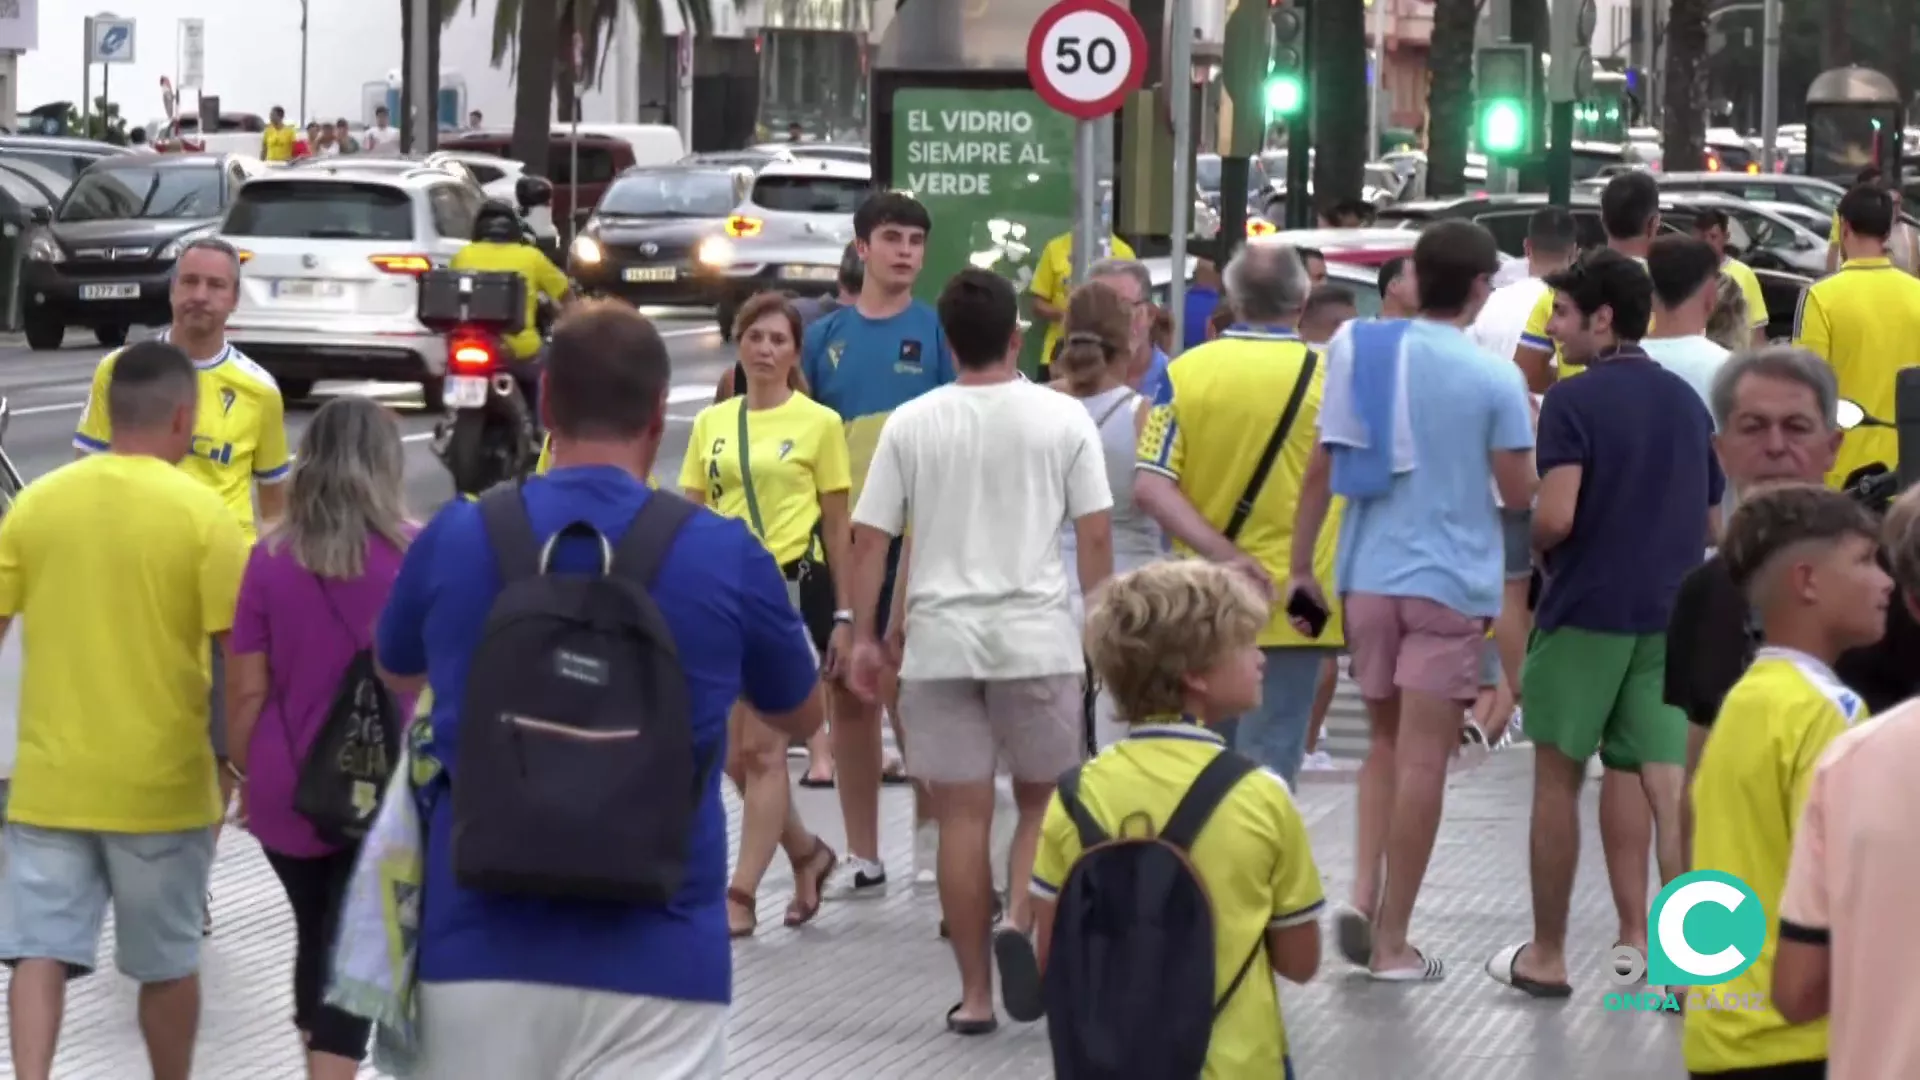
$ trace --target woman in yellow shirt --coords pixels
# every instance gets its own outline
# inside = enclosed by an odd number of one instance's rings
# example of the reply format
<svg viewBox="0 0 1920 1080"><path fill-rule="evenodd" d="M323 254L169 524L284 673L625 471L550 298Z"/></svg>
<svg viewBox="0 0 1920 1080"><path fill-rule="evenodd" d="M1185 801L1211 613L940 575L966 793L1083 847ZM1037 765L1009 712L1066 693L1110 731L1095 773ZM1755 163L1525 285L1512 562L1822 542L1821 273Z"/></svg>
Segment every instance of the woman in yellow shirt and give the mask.
<svg viewBox="0 0 1920 1080"><path fill-rule="evenodd" d="M734 326L745 390L704 409L695 419L679 482L688 498L747 524L783 567L790 591L830 675L850 650L851 603L826 570L829 565L847 566L851 477L844 429L837 413L805 396L796 371L803 325L799 313L784 295L761 292L742 305ZM727 892L730 932L740 938L755 930L754 895L778 845L786 851L794 870L797 891L784 920L789 927L804 924L818 912L821 887L838 862L836 854L804 826L792 801L786 761L788 740L762 722L743 701L730 716L728 774L740 789L744 805L739 859Z"/></svg>

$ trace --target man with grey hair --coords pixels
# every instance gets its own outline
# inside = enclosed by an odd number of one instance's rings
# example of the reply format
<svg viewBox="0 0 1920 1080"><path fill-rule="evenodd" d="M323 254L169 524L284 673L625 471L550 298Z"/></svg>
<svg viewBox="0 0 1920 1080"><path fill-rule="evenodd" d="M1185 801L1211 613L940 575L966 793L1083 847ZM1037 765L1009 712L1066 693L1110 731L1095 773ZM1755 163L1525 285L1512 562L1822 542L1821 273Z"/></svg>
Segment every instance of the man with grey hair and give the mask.
<svg viewBox="0 0 1920 1080"><path fill-rule="evenodd" d="M179 467L222 497L249 544L256 538L256 497L259 521L270 523L282 515L291 462L281 393L275 379L227 341L227 324L239 297L241 260L235 248L222 239L207 237L189 243L176 262L170 292L173 321L161 337L189 356L197 376L199 405L191 446ZM108 354L97 366L89 396L73 439L80 457L106 451L115 440L114 425L106 394L122 349ZM227 759L224 695L216 690L209 705L210 738L218 761L221 790L230 803L240 769ZM211 661L215 688L224 678L224 657L216 648Z"/></svg>
<svg viewBox="0 0 1920 1080"><path fill-rule="evenodd" d="M1088 280L1100 282L1115 290L1128 305L1131 313L1132 356L1126 382L1150 401L1165 382L1169 357L1152 340L1154 312L1151 275L1144 264L1135 259L1115 257L1098 260L1089 267Z"/></svg>
<svg viewBox="0 0 1920 1080"><path fill-rule="evenodd" d="M5 866L0 871L0 959L13 969L9 986L12 1062L20 1077L45 1080L52 1072L69 977L95 968L103 920L111 903L115 924L114 966L139 985L137 1013L155 1080L188 1080L200 1013L201 909L222 814L206 732L208 695L219 692L203 660L209 639L222 641L231 629L248 547L221 497L176 467L196 440L197 374L183 349L145 341L123 351L101 400L115 430L110 448L37 479L0 522L0 637L19 619L34 628L24 647L18 720L20 740L4 832Z"/></svg>
<svg viewBox="0 0 1920 1080"><path fill-rule="evenodd" d="M1295 331L1308 291L1306 271L1294 250L1276 238L1251 241L1227 266L1226 280L1239 321L1216 339L1194 348L1169 367L1166 381L1156 394L1138 447L1134 499L1174 539L1180 552L1232 566L1257 584L1270 599L1287 570L1295 514L1314 447L1323 376L1319 361ZM1292 783L1301 764L1321 663L1341 641L1338 613L1313 636L1294 629L1278 603L1258 639L1265 657L1262 704L1219 732L1236 747ZM1324 584L1331 584L1335 528L1321 533L1317 568Z"/></svg>

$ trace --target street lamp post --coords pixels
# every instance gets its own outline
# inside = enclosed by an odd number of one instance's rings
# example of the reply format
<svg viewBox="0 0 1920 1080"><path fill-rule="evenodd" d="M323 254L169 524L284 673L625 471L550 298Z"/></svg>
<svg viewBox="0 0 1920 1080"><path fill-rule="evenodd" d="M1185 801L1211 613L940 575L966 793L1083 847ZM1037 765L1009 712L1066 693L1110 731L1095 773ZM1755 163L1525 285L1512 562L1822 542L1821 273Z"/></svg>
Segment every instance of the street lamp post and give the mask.
<svg viewBox="0 0 1920 1080"><path fill-rule="evenodd" d="M299 123L303 130L307 120L309 33L309 0L300 0L300 72Z"/></svg>

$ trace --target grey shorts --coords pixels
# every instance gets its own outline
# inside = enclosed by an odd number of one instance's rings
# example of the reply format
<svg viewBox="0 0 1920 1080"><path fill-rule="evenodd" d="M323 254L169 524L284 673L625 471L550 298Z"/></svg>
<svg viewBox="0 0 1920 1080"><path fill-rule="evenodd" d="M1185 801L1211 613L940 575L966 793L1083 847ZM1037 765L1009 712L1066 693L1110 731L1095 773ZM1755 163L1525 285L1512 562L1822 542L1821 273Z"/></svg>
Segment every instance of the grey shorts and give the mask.
<svg viewBox="0 0 1920 1080"><path fill-rule="evenodd" d="M1086 742L1083 675L1075 674L1001 680L950 679L901 681L899 696L899 717L905 739L904 754L907 770L914 778L934 783L984 783L993 780L998 763L1004 760L1013 780L1034 783L1051 782L1081 761Z"/></svg>
<svg viewBox="0 0 1920 1080"><path fill-rule="evenodd" d="M228 737L225 712L224 689L226 664L223 650L218 643L211 643L211 674L209 712L210 718L209 736L215 758L224 762L228 756Z"/></svg>
<svg viewBox="0 0 1920 1080"><path fill-rule="evenodd" d="M1504 548L1504 567L1506 579L1510 581L1528 579L1532 573L1531 522L1531 508L1519 510L1501 509L1500 514Z"/></svg>
<svg viewBox="0 0 1920 1080"><path fill-rule="evenodd" d="M684 1001L558 986L502 982L422 983L418 988L421 1058L411 1075L416 1080L471 1080L482 1077L564 1077L585 1080L719 1080L724 1073L728 1008L725 1004Z"/></svg>
<svg viewBox="0 0 1920 1080"><path fill-rule="evenodd" d="M85 832L9 824L4 827L5 867L0 872L0 960L47 959L64 963L72 975L95 969L100 935L109 903L115 917L115 967L140 984L173 981L196 973L200 965L205 896L215 851L213 828L150 834Z"/></svg>

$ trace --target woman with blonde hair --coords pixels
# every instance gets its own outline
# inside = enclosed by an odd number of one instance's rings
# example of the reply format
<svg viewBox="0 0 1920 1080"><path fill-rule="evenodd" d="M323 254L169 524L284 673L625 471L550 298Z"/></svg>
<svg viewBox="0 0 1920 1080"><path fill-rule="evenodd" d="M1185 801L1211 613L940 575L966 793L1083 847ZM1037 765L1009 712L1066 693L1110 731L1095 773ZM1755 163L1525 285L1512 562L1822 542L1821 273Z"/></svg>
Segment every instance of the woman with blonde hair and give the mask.
<svg viewBox="0 0 1920 1080"><path fill-rule="evenodd" d="M800 393L795 377L802 334L801 316L783 294L760 293L743 303L735 322L740 392L702 410L695 419L679 482L686 496L724 516L742 520L773 555L787 577L790 599L800 612L829 677L850 657L851 604L845 583L836 583L828 568L848 566L851 473L844 429L838 414ZM737 703L729 719L727 774L740 790L744 806L739 854L727 895L730 934L737 938L753 935L757 925L756 892L778 846L785 850L793 869L796 893L784 916L788 927L810 922L819 909L822 886L838 864L838 855L805 827L793 803L787 767L788 740L766 724L744 703Z"/></svg>
<svg viewBox="0 0 1920 1080"><path fill-rule="evenodd" d="M1114 573L1123 573L1158 559L1164 550L1159 526L1132 499L1132 483L1139 435L1147 417L1149 402L1126 382L1131 358L1132 309L1121 294L1101 281L1091 281L1074 290L1068 300L1060 351L1052 370L1058 377L1052 385L1083 403L1099 433L1114 503L1111 513ZM1102 693L1093 701L1093 739L1102 747L1125 733L1115 720L1110 698ZM1062 530L1062 564L1073 566L1076 536L1070 526ZM1068 575L1077 610L1083 606L1076 579Z"/></svg>
<svg viewBox="0 0 1920 1080"><path fill-rule="evenodd" d="M228 650L228 735L233 761L246 763L240 775L241 818L260 843L288 898L295 920L294 1022L304 1041L310 1080L349 1080L357 1075L370 1032L367 1022L324 1003L333 933L359 847L323 835L295 805L300 776L355 660L371 646L372 629L386 603L414 531L403 506L405 451L396 417L368 398L343 396L319 409L302 435L290 480L285 514L254 547L241 586ZM412 701L388 701L387 717L411 716Z"/></svg>
<svg viewBox="0 0 1920 1080"><path fill-rule="evenodd" d="M1722 271L1718 276L1715 305L1707 323L1705 334L1710 340L1731 352L1742 352L1752 347L1752 328L1750 312L1743 289L1735 278Z"/></svg>

